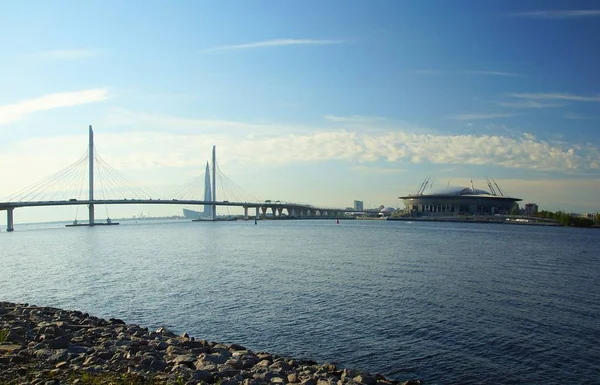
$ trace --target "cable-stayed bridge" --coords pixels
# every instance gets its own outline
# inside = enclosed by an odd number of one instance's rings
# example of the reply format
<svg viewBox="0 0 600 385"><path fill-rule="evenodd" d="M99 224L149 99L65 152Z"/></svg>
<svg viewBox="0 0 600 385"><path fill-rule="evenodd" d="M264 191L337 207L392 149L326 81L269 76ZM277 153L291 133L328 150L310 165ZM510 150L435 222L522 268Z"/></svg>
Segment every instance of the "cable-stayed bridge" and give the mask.
<svg viewBox="0 0 600 385"><path fill-rule="evenodd" d="M249 219L249 210L254 210L255 219L265 218L270 210L273 219L285 216L289 218L341 217L344 213L344 209L289 202L255 199L249 196L223 173L216 162L216 150L213 145L212 163L207 163L204 175L196 178L163 197L133 182L116 169L103 160L95 148L92 126L89 126L89 148L75 163L11 196L0 202L0 209L7 212L6 231L14 231L14 209L25 207L64 206L88 206L87 223L78 223L75 219L75 224L89 226L113 224L107 214L106 222L98 222L95 218L96 205L129 205L133 204L156 205L172 205L203 206L204 210L198 213L203 220L217 220L217 206L244 208L244 219ZM223 196L221 200L217 198Z"/></svg>

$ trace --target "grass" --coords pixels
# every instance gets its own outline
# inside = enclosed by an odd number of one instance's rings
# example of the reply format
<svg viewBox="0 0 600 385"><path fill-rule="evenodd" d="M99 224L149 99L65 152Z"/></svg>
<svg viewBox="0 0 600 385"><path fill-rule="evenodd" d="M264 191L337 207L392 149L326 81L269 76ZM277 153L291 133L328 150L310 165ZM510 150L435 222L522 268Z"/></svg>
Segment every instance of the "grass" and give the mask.
<svg viewBox="0 0 600 385"><path fill-rule="evenodd" d="M8 329L0 329L0 343L5 342L7 342L6 341L9 331Z"/></svg>

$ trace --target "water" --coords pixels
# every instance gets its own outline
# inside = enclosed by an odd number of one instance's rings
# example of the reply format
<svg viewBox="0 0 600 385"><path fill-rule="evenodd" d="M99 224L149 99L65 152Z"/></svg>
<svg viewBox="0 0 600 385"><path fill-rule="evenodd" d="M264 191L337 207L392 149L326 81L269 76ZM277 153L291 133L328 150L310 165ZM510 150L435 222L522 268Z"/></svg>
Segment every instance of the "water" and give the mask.
<svg viewBox="0 0 600 385"><path fill-rule="evenodd" d="M348 221L283 221L195 223L185 221L125 223L119 226L90 228L65 228L60 225L18 227L14 234L0 233L0 300L82 310L103 317L116 317L153 328L165 325L177 333L185 331L200 338L244 345L254 350L324 361L385 374L396 379L421 378L429 384L483 383L526 384L600 384L600 251L600 230L499 225Z"/></svg>

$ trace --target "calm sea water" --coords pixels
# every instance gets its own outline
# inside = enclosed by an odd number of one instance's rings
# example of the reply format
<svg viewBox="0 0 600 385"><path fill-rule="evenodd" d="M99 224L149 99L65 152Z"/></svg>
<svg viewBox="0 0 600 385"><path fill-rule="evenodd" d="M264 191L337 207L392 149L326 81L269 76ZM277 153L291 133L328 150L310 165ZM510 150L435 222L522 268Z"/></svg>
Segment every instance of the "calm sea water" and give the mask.
<svg viewBox="0 0 600 385"><path fill-rule="evenodd" d="M345 366L383 373L397 379L421 378L429 384L486 383L517 384L600 384L600 230L499 225L386 222L382 221L319 221L278 221L211 223L171 222L139 222L110 227L66 228L59 226L21 226L13 233L0 232L0 300L81 310L103 317L116 317L150 327L166 326L177 332L187 332L198 337L223 342L237 342L255 350L338 363Z"/></svg>

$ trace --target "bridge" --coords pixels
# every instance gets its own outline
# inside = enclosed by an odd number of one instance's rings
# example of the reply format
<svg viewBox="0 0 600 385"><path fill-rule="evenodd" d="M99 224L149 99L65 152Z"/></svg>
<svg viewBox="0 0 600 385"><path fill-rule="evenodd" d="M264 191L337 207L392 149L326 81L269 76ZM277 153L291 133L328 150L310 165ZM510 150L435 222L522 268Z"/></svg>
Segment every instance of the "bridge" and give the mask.
<svg viewBox="0 0 600 385"><path fill-rule="evenodd" d="M153 198L154 194L139 186L131 184L125 176L109 165L100 157L95 148L93 130L89 125L89 142L87 152L72 165L10 197L5 201L0 201L0 211L7 211L6 231L14 231L14 210L18 208L52 206L79 206L84 205L88 207L88 221L77 225L90 226L112 224L109 217L106 222L96 222L95 217L95 205L130 205L134 204L155 205L171 205L204 206L204 212L196 212L205 220L218 220L216 209L219 206L244 208L244 219L249 219L249 209L255 209L254 219L264 219L270 209L273 219L283 218L285 210L287 218L318 218L325 217L338 218L344 215L344 209L325 207L299 203L265 200L248 199L235 184L221 172L216 162L216 149L213 145L212 158L212 167L207 163L204 177L195 179L174 192L170 198ZM224 189L225 195L233 195L236 199L217 200L217 175ZM87 170L88 197L83 199L77 198L67 198L75 191L80 197ZM196 200L194 194L204 186L204 197ZM93 178L101 171L108 176L107 180ZM96 184L100 185L101 199L95 199L99 192ZM73 185L80 188L68 189ZM118 193L120 198L114 198Z"/></svg>

